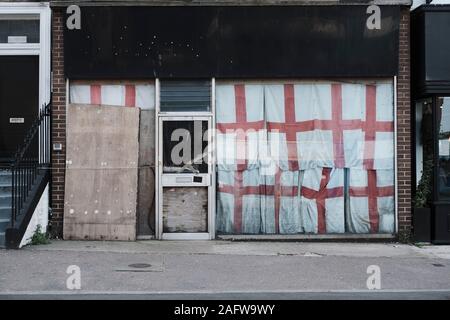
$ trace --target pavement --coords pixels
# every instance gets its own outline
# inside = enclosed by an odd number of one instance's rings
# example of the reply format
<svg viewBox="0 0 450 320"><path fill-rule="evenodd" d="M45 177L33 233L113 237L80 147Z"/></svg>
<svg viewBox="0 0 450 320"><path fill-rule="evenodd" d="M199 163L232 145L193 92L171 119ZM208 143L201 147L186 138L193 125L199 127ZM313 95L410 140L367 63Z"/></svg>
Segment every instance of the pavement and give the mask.
<svg viewBox="0 0 450 320"><path fill-rule="evenodd" d="M0 250L0 299L203 299L450 299L450 246L418 246L393 243L255 242L221 241L147 241L125 242L69 241L58 240L46 245L25 247L20 250ZM374 270L379 270L379 288L368 287L368 278L373 280ZM73 277L78 275L73 266L79 270L80 289L74 288Z"/></svg>

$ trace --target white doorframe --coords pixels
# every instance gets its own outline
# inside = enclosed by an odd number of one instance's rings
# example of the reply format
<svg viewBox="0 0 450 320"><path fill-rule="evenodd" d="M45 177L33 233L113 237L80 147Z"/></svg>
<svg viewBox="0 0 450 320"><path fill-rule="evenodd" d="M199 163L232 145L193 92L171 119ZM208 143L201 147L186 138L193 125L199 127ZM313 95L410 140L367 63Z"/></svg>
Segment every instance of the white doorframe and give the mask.
<svg viewBox="0 0 450 320"><path fill-rule="evenodd" d="M216 79L212 77L211 86L211 101L212 123L212 129L208 138L210 142L209 155L211 169L211 185L209 189L208 204L209 209L210 213L208 217L210 240L215 239L216 235L216 225L215 221L216 213L216 157L217 153L216 140Z"/></svg>
<svg viewBox="0 0 450 320"><path fill-rule="evenodd" d="M214 77L211 82L211 112L160 112L160 83L159 78L155 80L155 159L156 166L155 174L155 235L156 239L167 240L211 240L215 238L215 204L216 198L215 153L215 80ZM208 121L209 142L208 155L208 176L210 176L208 188L208 195L207 232L191 233L163 233L163 215L162 211L163 201L163 183L162 179L163 171L163 161L162 156L163 138L160 129L164 120L168 121L187 120L199 120ZM197 184L192 184L192 186L200 186Z"/></svg>
<svg viewBox="0 0 450 320"><path fill-rule="evenodd" d="M398 128L397 119L397 112L398 106L397 97L397 76L393 76L393 86L394 120L394 218L395 222L394 229L394 234L398 234L399 219L398 210L398 158L397 160L398 153L398 149L397 151L398 144L397 140L398 136L397 132Z"/></svg>
<svg viewBox="0 0 450 320"><path fill-rule="evenodd" d="M50 55L51 49L51 11L49 3L39 3L14 2L10 3L0 3L0 16L6 16L18 19L26 17L36 17L40 22L40 39L39 43L14 44L0 43L0 56L36 55L39 56L39 104L37 108L41 108L50 102L51 91L51 59Z"/></svg>

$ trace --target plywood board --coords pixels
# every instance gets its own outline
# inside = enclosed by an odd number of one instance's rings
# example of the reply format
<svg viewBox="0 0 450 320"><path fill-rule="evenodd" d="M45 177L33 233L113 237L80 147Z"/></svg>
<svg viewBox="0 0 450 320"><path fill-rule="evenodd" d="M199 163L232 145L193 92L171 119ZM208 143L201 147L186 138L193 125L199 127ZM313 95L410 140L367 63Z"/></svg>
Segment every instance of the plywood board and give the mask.
<svg viewBox="0 0 450 320"><path fill-rule="evenodd" d="M207 187L172 187L163 189L163 232L207 232L208 198L208 191Z"/></svg>
<svg viewBox="0 0 450 320"><path fill-rule="evenodd" d="M136 236L136 217L138 174L138 153L139 109L81 105L69 105L67 113L67 151L64 217L64 239L118 240L134 240Z"/></svg>

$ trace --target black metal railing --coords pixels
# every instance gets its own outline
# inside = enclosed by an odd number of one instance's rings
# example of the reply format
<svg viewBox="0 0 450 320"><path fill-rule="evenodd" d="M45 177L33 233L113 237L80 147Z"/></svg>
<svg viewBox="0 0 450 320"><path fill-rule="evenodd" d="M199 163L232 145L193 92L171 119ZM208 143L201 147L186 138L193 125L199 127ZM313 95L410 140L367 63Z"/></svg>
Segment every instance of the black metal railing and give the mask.
<svg viewBox="0 0 450 320"><path fill-rule="evenodd" d="M12 203L12 217L11 226L14 227L29 196L29 194L36 181L36 178L41 174L50 169L50 159L51 155L50 148L51 102L39 111L39 115L32 124L26 135L22 144L18 148L11 163Z"/></svg>

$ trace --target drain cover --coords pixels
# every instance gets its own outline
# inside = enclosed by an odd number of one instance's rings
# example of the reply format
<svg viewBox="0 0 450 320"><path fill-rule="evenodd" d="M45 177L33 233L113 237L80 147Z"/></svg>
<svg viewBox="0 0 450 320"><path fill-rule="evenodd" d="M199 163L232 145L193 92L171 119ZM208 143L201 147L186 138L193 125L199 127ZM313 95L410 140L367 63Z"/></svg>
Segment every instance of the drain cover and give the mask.
<svg viewBox="0 0 450 320"><path fill-rule="evenodd" d="M129 267L134 268L138 268L140 269L147 268L151 267L151 264L143 263L136 263L128 265Z"/></svg>

